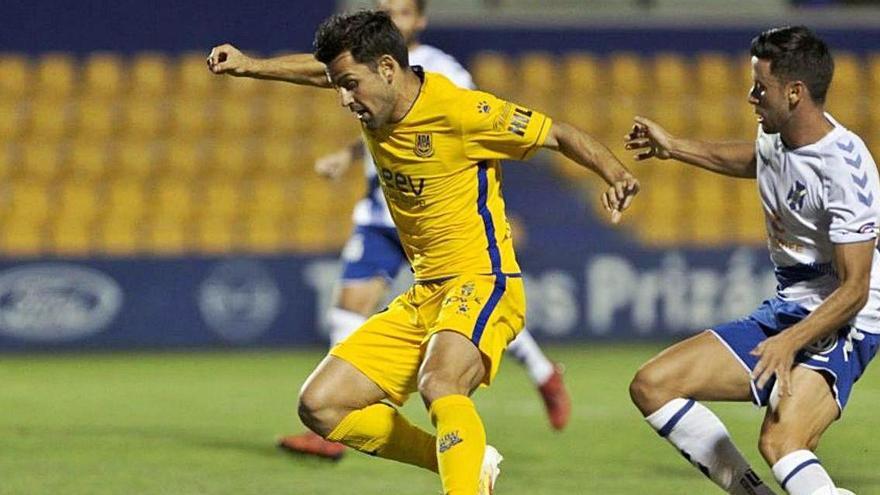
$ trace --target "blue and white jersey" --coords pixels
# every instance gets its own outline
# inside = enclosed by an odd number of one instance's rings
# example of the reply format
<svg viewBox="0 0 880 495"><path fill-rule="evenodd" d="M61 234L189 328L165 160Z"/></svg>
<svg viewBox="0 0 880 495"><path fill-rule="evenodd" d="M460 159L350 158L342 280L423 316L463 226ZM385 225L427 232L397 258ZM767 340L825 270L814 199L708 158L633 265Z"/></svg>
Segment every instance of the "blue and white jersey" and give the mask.
<svg viewBox="0 0 880 495"><path fill-rule="evenodd" d="M779 134L766 134L759 128L756 145L757 159L757 181L765 215L771 259L775 266L778 283L778 295L782 300L797 304L809 311L815 310L839 285L832 263L834 245L876 239L880 216L880 183L875 162L861 139L826 114L834 128L818 142L795 149L786 148ZM861 331L880 334L880 256L873 257L869 301L850 323Z"/></svg>
<svg viewBox="0 0 880 495"><path fill-rule="evenodd" d="M374 162L368 150L364 149L364 160L365 174L367 181L367 191L365 197L356 204L353 214L353 220L356 225L369 226L394 227L392 219L384 196L380 186ZM423 67L425 71L443 74L458 86L471 89L475 88L471 75L457 60L450 55L434 47L427 45L420 45L409 52L409 64Z"/></svg>

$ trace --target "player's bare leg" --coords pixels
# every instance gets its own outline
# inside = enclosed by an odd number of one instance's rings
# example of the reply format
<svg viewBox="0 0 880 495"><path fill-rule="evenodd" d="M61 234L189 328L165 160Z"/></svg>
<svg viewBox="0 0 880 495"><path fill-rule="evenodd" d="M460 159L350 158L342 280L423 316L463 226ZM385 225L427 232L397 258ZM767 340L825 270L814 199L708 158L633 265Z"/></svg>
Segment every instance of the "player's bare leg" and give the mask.
<svg viewBox="0 0 880 495"><path fill-rule="evenodd" d="M787 493L794 495L811 495L818 493L834 494L834 483L813 453L823 433L839 416L839 409L825 376L819 372L797 365L792 371L792 395L781 395L777 407L768 407L762 427L759 448L764 458L773 468L774 476Z"/></svg>
<svg viewBox="0 0 880 495"><path fill-rule="evenodd" d="M430 412L432 422L437 427L437 461L445 495L472 495L476 493L491 493L500 456L495 461L495 472L490 474L493 479L483 481L484 486L480 487L484 456L487 452L485 431L481 420L469 396L489 371L478 348L464 335L450 331L443 331L431 336L419 373L418 390Z"/></svg>
<svg viewBox="0 0 880 495"><path fill-rule="evenodd" d="M720 341L711 332L703 332L663 351L640 368L630 386L632 400L652 427L675 447L704 474L728 493L743 495L761 495L773 493L754 473L745 459L733 443L724 425L709 409L696 401L701 400L748 401L750 397L750 377L745 369Z"/></svg>
<svg viewBox="0 0 880 495"><path fill-rule="evenodd" d="M437 472L437 461L433 447L436 441L434 436L412 425L393 407L381 401L389 398L382 389L354 366L342 359L329 355L319 365L302 387L299 402L299 415L304 424L316 433L329 440L341 443L368 454L414 465Z"/></svg>
<svg viewBox="0 0 880 495"><path fill-rule="evenodd" d="M536 386L545 406L549 421L554 429L561 430L567 425L571 411L571 401L563 381L562 366L549 360L527 329L523 329L509 345L506 351L511 355L525 368L533 382Z"/></svg>
<svg viewBox="0 0 880 495"><path fill-rule="evenodd" d="M384 275L367 279L350 281L343 281L336 295L336 302L328 314L329 330L331 347L343 340L363 324L370 315L374 313L378 306L385 297L388 290L388 284ZM291 452L329 458L337 460L344 456L345 446L340 443L326 440L321 436L311 431L299 434L284 436L278 439L277 444L280 448Z"/></svg>

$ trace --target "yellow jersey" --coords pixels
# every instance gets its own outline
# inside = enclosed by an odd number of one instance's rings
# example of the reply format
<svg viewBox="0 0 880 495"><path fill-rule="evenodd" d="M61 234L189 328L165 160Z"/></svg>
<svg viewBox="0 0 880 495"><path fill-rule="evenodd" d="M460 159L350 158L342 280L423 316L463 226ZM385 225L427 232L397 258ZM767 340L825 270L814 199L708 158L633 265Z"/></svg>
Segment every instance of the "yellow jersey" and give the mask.
<svg viewBox="0 0 880 495"><path fill-rule="evenodd" d="M420 92L410 111L400 122L375 130L362 128L367 146L374 159L382 188L404 249L418 281L431 280L468 273L481 274L518 274L520 270L516 259L501 189L500 159L525 159L542 145L552 124L551 119L537 112L503 100L488 93L460 88L438 73L424 73L414 67L422 82Z"/></svg>

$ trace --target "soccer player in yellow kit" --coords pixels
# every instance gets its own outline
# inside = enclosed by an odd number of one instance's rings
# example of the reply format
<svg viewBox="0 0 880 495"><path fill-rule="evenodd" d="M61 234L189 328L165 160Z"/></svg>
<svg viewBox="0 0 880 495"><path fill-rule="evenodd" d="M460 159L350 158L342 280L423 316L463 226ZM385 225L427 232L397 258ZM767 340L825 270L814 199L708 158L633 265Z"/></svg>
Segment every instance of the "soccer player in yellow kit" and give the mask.
<svg viewBox="0 0 880 495"><path fill-rule="evenodd" d="M541 147L556 150L600 175L609 185L601 200L615 222L637 192L640 184L604 146L579 130L534 111L500 99L488 93L458 88L443 76L409 66L406 43L386 12L364 11L330 17L316 32L314 57L327 66L327 75L342 102L361 122L364 138L376 164L383 190L415 277L413 286L330 351L304 384L299 397L299 414L305 425L329 440L338 441L360 451L432 470L440 474L445 495L491 494L501 456L487 444L484 426L469 396L481 384L490 384L498 369L503 350L525 324L525 295L501 195L500 159L526 159ZM436 435L412 425L390 402L400 406L417 390L428 407ZM212 51L207 63L215 73L222 73L227 54L222 46ZM321 85L304 54L302 84Z"/></svg>

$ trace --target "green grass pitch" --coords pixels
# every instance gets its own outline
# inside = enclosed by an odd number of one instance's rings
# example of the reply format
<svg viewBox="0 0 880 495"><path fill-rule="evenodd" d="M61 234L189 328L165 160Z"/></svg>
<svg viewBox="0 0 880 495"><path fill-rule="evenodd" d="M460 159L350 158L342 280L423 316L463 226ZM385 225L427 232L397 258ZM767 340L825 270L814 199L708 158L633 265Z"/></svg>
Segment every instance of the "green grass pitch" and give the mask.
<svg viewBox="0 0 880 495"><path fill-rule="evenodd" d="M383 495L439 493L439 482L433 473L351 452L339 463L291 456L274 448L275 435L302 430L294 411L296 392L322 352L248 352L34 355L0 357L0 495L204 494ZM507 359L494 387L475 394L490 440L506 457L496 491L500 495L589 494L702 494L721 493L647 426L628 399L627 384L637 366L661 347L657 346L583 345L550 348L547 353L567 366L566 379L574 400L573 421L564 433L550 430L540 403L524 372ZM871 368L856 387L844 420L830 427L818 452L837 483L862 495L880 494L880 441L877 406L880 402L880 371ZM738 444L765 480L772 477L757 453L757 432L763 412L747 404L711 405L727 424ZM415 396L404 410L415 422L426 426L426 413Z"/></svg>

